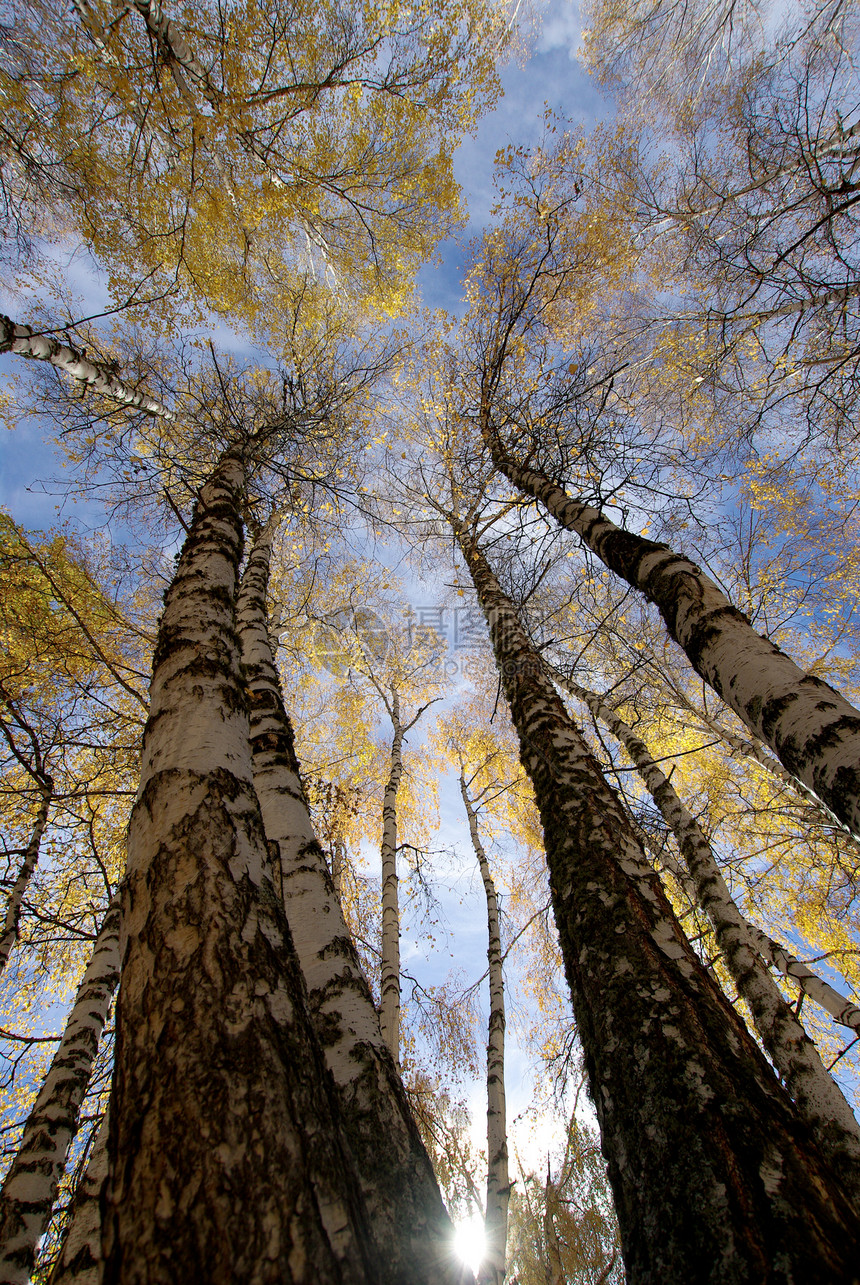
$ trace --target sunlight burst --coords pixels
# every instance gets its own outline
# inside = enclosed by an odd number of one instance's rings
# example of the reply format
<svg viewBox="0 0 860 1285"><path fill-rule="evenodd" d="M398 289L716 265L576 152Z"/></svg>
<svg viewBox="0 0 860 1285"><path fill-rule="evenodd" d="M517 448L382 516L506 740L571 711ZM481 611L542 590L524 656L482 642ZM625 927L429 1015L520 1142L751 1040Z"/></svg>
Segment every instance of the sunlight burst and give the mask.
<svg viewBox="0 0 860 1285"><path fill-rule="evenodd" d="M473 1273L477 1273L485 1253L484 1219L477 1215L473 1215L469 1220L461 1222L455 1225L454 1238L454 1250L457 1256L471 1269Z"/></svg>

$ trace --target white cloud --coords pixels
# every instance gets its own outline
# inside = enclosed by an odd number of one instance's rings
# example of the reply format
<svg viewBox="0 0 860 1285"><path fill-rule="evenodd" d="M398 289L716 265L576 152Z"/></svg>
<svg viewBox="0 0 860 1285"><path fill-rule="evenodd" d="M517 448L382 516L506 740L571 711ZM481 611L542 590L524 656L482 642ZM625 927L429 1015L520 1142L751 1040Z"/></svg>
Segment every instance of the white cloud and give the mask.
<svg viewBox="0 0 860 1285"><path fill-rule="evenodd" d="M582 25L578 5L572 0L551 0L544 15L536 47L538 53L551 52L558 49L566 50L571 61L575 60L582 33Z"/></svg>

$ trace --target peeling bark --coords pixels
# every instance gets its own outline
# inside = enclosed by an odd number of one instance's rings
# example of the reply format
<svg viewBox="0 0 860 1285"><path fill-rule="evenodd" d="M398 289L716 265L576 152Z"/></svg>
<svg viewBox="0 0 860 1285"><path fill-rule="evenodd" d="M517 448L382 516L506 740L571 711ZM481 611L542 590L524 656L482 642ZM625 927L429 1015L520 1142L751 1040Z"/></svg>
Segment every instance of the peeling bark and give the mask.
<svg viewBox="0 0 860 1285"><path fill-rule="evenodd" d="M607 567L639 591L659 609L671 637L684 651L694 669L774 753L789 773L806 784L853 834L860 834L860 712L828 684L801 670L785 653L757 633L748 620L694 563L663 545L621 529L593 507L574 498L544 474L517 463L506 455L494 430L485 426L484 435L495 464L514 487L538 500L561 525L576 534Z"/></svg>
<svg viewBox="0 0 860 1285"><path fill-rule="evenodd" d="M754 940L755 931L740 912L729 891L706 835L649 753L647 746L606 702L571 679L555 673L560 683L595 715L624 746L660 812L678 842L695 887L696 900L711 921L723 959L743 999L749 1004L756 1030L798 1108L798 1112L850 1198L860 1211L860 1127L846 1099L823 1065L815 1047L769 973Z"/></svg>
<svg viewBox="0 0 860 1285"><path fill-rule="evenodd" d="M144 735L140 791L131 815L123 915L122 970L109 1142L110 1176L103 1240L106 1285L169 1285L194 1279L217 1285L359 1285L375 1279L365 1226L366 1217L351 1158L342 1142L332 1086L308 1017L304 987L280 897L275 891L252 773L248 715L234 620L235 595L242 540L243 463L229 451L202 490L166 601L155 650L149 718Z"/></svg>
<svg viewBox="0 0 860 1285"><path fill-rule="evenodd" d="M42 838L47 825L48 816L53 793L53 779L47 775L40 781L41 801L17 878L8 899L0 942L0 973L4 969L10 954L17 942L19 934L21 906L30 881L39 859Z"/></svg>
<svg viewBox="0 0 860 1285"><path fill-rule="evenodd" d="M505 1273L508 1210L510 1193L508 1162L504 1066L505 1050L505 1007L501 941L497 893L480 835L477 816L469 795L465 777L461 770L459 781L474 851L478 862L485 893L488 924L488 965L490 1000L487 1052L487 1190L485 1213L485 1233L486 1255L477 1276L479 1285L503 1285Z"/></svg>
<svg viewBox="0 0 860 1285"><path fill-rule="evenodd" d="M860 1250L860 1226L839 1185L737 1014L701 965L676 922L663 890L631 831L623 809L572 722L476 542L458 530L458 538L490 630L498 666L542 819L556 922L615 1200L629 1285L728 1285L856 1282Z"/></svg>
<svg viewBox="0 0 860 1285"><path fill-rule="evenodd" d="M378 1285L451 1285L462 1280L462 1271L451 1262L451 1226L389 1049L382 1036L374 1003L351 939L321 845L316 839L299 775L292 730L284 705L267 626L266 602L272 529L269 525L255 543L242 579L237 609L250 711L254 777L267 839L279 865L288 920L307 987L311 1016L334 1080L344 1128L356 1161L377 1249Z"/></svg>
<svg viewBox="0 0 860 1285"><path fill-rule="evenodd" d="M124 405L171 422L175 421L175 416L159 402L129 387L118 378L112 366L94 359L68 343L61 343L50 336L34 334L30 327L17 324L7 317L0 314L0 353L8 351L33 359L46 361L68 374L75 381L85 384Z"/></svg>
<svg viewBox="0 0 860 1285"><path fill-rule="evenodd" d="M19 1149L5 1180L0 1195L0 1281L5 1285L25 1285L30 1279L38 1244L47 1229L71 1142L77 1131L80 1108L88 1086L101 1035L119 978L119 945L120 909L118 896L109 907L56 1052L26 1124Z"/></svg>

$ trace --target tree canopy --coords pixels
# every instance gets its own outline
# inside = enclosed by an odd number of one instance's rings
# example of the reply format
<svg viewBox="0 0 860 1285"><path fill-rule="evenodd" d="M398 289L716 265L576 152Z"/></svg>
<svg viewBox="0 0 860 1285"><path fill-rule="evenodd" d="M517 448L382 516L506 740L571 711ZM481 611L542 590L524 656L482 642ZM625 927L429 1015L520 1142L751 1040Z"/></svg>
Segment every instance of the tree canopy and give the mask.
<svg viewBox="0 0 860 1285"><path fill-rule="evenodd" d="M473 1268L479 1283L853 1281L860 1247L859 996L860 718L857 623L857 9L847 2L788 7L590 1L580 59L613 92L615 114L592 127L546 109L536 142L514 139L496 153L493 212L468 247L456 313L422 311L414 277L465 224L454 153L498 97L509 52L528 53L527 14L482 0L241 4L10 0L0 33L0 191L9 288L0 337L9 375L1 410L13 433L37 426L65 461L61 495L80 501L92 529L46 515L41 531L0 513L0 814L3 848L1 1258L5 1280L87 1285L191 1279L406 1284L469 1279L453 1250L450 1217L484 1227Z"/></svg>

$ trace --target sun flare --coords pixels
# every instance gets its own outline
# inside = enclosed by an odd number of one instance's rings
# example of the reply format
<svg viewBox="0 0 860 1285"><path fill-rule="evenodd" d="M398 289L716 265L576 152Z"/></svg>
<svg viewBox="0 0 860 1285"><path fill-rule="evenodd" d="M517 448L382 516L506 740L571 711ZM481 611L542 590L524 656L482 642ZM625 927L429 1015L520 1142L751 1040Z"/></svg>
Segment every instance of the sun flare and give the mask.
<svg viewBox="0 0 860 1285"><path fill-rule="evenodd" d="M476 1215L471 1218L455 1225L454 1236L454 1251L458 1258L470 1268L473 1273L477 1273L485 1253L484 1219Z"/></svg>

